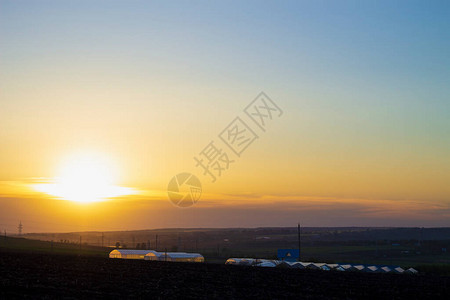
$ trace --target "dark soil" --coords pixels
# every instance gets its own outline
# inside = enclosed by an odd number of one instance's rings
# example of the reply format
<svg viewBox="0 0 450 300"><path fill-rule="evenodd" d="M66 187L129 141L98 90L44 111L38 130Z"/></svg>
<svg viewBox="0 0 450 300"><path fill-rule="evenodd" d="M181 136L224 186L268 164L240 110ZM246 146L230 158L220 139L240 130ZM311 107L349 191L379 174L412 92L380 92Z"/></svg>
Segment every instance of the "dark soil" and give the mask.
<svg viewBox="0 0 450 300"><path fill-rule="evenodd" d="M123 260L85 256L0 252L0 299L8 298L151 298L170 299L174 298L193 299L209 299L213 298L228 299L252 298L257 299L274 299L293 298L316 299L439 299L450 299L450 277L427 274L416 275L376 274L340 272L233 266L216 264L172 263Z"/></svg>

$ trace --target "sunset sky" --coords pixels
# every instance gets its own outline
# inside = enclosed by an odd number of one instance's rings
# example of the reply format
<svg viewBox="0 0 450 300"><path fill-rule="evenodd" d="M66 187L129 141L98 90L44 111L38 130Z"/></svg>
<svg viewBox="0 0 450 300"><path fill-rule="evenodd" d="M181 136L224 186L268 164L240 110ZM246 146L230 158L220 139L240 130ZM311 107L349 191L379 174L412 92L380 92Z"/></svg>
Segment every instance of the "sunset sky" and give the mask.
<svg viewBox="0 0 450 300"><path fill-rule="evenodd" d="M450 226L450 1L8 1L0 0L0 229L16 234L19 221L24 224L24 232L96 230L123 230L170 227L222 227L295 226L299 221L306 226ZM172 177L181 172L193 173L201 180L203 192L200 201L188 208L179 208L167 199L167 186ZM213 184L193 159L212 141L235 161ZM218 136L236 117L240 118L259 136L238 158ZM272 118L264 132L243 111L263 91L283 111Z"/></svg>

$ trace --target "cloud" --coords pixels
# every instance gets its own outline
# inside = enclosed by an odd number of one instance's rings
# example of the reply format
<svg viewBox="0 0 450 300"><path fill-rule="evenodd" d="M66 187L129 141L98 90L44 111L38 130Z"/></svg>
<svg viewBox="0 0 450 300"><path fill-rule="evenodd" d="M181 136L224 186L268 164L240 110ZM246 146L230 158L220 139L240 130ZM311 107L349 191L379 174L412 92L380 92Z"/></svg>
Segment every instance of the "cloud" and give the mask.
<svg viewBox="0 0 450 300"><path fill-rule="evenodd" d="M113 198L109 201L87 204L83 204L59 200L28 188L37 180L33 180L0 182L0 216L6 224L0 225L14 231L20 219L27 224L27 231L109 230L158 228L169 227L247 227L270 226L291 226L300 221L306 226L450 226L450 203L436 200L423 201L402 199L371 199L332 197L317 197L297 195L265 194L223 194L205 193L195 206L188 208L178 208L169 201L165 190L138 190L137 194ZM56 227L48 225L48 223L60 224ZM46 179L37 179L42 182Z"/></svg>

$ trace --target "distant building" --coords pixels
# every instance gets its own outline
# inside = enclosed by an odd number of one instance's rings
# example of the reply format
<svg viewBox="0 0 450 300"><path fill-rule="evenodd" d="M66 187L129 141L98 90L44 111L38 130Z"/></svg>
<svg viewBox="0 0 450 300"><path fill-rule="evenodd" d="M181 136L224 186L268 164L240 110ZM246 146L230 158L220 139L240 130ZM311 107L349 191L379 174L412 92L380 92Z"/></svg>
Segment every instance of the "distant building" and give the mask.
<svg viewBox="0 0 450 300"><path fill-rule="evenodd" d="M110 258L127 259L134 259L156 261L161 261L184 262L204 262L204 258L201 254L195 253L173 252L159 252L152 250L146 250L124 249L116 249L111 251L109 255Z"/></svg>
<svg viewBox="0 0 450 300"><path fill-rule="evenodd" d="M204 262L204 258L201 254L195 253L173 252L159 252L156 256L159 261L183 262ZM147 260L156 260L153 253L148 253L145 258Z"/></svg>

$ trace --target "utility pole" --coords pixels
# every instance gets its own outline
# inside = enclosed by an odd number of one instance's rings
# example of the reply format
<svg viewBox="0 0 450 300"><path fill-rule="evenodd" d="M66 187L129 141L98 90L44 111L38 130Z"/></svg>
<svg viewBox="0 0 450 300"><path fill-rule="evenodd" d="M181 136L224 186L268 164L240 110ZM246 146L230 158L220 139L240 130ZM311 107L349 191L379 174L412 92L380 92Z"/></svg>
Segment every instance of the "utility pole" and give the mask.
<svg viewBox="0 0 450 300"><path fill-rule="evenodd" d="M18 227L18 232L20 237L22 234L23 226L21 222L21 220Z"/></svg>
<svg viewBox="0 0 450 300"><path fill-rule="evenodd" d="M298 243L299 255L298 260L301 261L300 256L301 258L300 254L301 248L301 234L300 236L301 232L300 223L298 223Z"/></svg>
<svg viewBox="0 0 450 300"><path fill-rule="evenodd" d="M79 248L80 246L80 252L81 250L82 241L82 237L80 234L79 241L79 246L80 244Z"/></svg>
<svg viewBox="0 0 450 300"><path fill-rule="evenodd" d="M156 234L155 250L156 252L158 248L158 235Z"/></svg>
<svg viewBox="0 0 450 300"><path fill-rule="evenodd" d="M102 239L101 246L104 247L104 234L102 231L102 236L101 237Z"/></svg>

